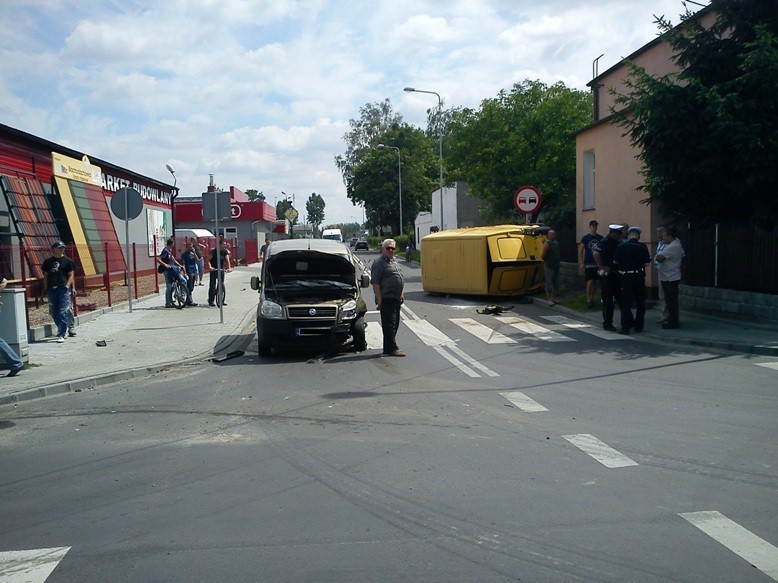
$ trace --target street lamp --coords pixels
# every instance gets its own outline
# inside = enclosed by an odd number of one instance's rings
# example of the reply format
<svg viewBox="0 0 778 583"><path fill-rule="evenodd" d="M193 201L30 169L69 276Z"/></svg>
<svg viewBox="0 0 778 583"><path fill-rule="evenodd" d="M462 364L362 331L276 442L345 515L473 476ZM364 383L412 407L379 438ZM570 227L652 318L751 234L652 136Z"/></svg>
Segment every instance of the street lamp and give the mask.
<svg viewBox="0 0 778 583"><path fill-rule="evenodd" d="M443 156L442 139L443 135L442 120L442 101L441 97L438 93L433 91L419 90L412 87L405 87L404 92L414 92L437 95L438 101L438 113L439 147L439 160L440 170L439 181L440 203L440 229L444 230L443 221Z"/></svg>
<svg viewBox="0 0 778 583"><path fill-rule="evenodd" d="M170 164L166 164L166 169L170 172L174 179L173 192L171 196L171 219L172 235L175 236L175 207L174 209L175 200L178 196L178 192L176 188L177 181L177 177L175 175L175 171Z"/></svg>
<svg viewBox="0 0 778 583"><path fill-rule="evenodd" d="M401 162L401 157L400 148L395 146L391 146L380 143L376 145L379 148L384 148L393 149L397 151L398 159L398 189L399 211L399 222L400 228L398 232L398 236L403 234L402 204L402 185Z"/></svg>

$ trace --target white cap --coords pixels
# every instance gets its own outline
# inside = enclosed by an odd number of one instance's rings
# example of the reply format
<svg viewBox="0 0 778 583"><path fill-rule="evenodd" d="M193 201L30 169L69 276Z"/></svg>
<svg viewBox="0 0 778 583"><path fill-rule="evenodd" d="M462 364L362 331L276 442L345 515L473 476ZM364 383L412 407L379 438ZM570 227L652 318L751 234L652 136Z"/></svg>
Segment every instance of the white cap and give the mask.
<svg viewBox="0 0 778 583"><path fill-rule="evenodd" d="M609 227L610 230L614 230L621 231L623 227L623 225L621 224L610 224Z"/></svg>

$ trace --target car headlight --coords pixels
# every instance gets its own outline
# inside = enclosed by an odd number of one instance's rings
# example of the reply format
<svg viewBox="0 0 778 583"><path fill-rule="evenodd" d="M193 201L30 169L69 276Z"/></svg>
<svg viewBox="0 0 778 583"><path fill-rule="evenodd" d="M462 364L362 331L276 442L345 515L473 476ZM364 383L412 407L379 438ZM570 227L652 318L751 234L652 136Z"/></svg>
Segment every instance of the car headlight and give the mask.
<svg viewBox="0 0 778 583"><path fill-rule="evenodd" d="M354 319L357 315L357 305L356 300L350 300L341 306L342 320L349 320Z"/></svg>
<svg viewBox="0 0 778 583"><path fill-rule="evenodd" d="M260 313L262 317L270 319L284 319L284 312L282 306L268 299L264 299L261 304Z"/></svg>

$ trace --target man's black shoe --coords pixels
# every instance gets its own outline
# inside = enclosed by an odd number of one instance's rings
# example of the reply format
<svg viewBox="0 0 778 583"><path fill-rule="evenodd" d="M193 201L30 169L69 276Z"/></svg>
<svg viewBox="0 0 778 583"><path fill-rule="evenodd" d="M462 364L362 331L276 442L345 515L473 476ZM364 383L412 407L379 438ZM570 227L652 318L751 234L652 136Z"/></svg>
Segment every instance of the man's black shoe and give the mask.
<svg viewBox="0 0 778 583"><path fill-rule="evenodd" d="M615 332L618 330L611 324L603 324L603 329L609 331Z"/></svg>
<svg viewBox="0 0 778 583"><path fill-rule="evenodd" d="M194 307L198 306L198 303L191 302L186 304L185 305L185 306L190 307Z"/></svg>
<svg viewBox="0 0 778 583"><path fill-rule="evenodd" d="M215 307L215 303L209 302L208 301L208 306L211 307Z"/></svg>
<svg viewBox="0 0 778 583"><path fill-rule="evenodd" d="M69 329L68 334L69 337L75 337L77 334L75 330L71 329Z"/></svg>
<svg viewBox="0 0 778 583"><path fill-rule="evenodd" d="M10 377L14 377L18 375L21 370L22 369L14 369L16 370L12 370L5 376Z"/></svg>
<svg viewBox="0 0 778 583"><path fill-rule="evenodd" d="M662 326L663 329L676 329L680 327L679 323L677 323L665 322Z"/></svg>

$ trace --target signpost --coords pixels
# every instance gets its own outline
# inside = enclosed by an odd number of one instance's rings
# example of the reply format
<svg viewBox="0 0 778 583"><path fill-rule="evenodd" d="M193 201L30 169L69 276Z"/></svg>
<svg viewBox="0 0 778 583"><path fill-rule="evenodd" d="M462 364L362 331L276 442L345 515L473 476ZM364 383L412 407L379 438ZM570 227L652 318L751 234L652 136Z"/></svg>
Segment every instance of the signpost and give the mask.
<svg viewBox="0 0 778 583"><path fill-rule="evenodd" d="M132 312L132 281L131 264L129 254L130 245L129 240L129 221L133 220L139 216L143 209L143 201L141 195L136 189L124 187L116 191L111 199L110 207L116 217L125 221L125 247L126 251L124 255L125 259L128 289L128 300L129 312Z"/></svg>
<svg viewBox="0 0 778 583"><path fill-rule="evenodd" d="M526 185L518 188L513 195L513 203L516 210L521 214L525 215L527 223L529 222L529 217L536 212L540 208L542 201L542 197L539 190L535 186Z"/></svg>

